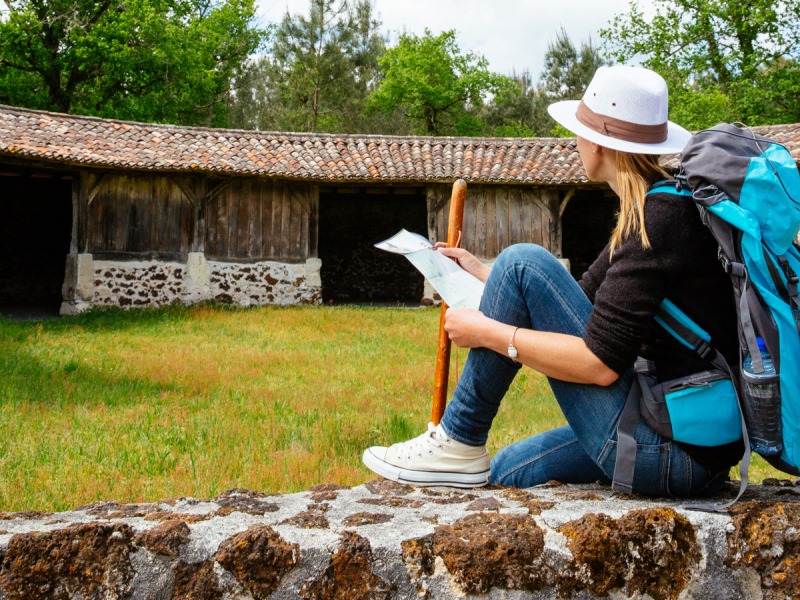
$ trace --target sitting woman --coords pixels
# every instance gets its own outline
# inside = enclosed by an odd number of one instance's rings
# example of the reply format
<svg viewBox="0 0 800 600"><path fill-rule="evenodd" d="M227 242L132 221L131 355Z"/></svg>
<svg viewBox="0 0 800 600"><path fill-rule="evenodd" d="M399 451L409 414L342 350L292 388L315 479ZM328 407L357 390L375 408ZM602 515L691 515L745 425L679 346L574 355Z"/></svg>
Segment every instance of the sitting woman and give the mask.
<svg viewBox="0 0 800 600"><path fill-rule="evenodd" d="M634 379L633 366L638 355L655 362L658 380L665 381L710 368L706 362L659 327L653 317L666 296L712 336L715 346L731 364L738 362L735 311L730 281L717 260L717 244L702 222L691 198L649 190L653 183L670 177L659 165L659 155L681 152L691 134L668 120L668 88L659 74L643 68L618 66L599 68L581 100L555 103L549 107L550 115L577 135L577 147L588 178L607 183L620 199L618 221L608 244L578 283L546 249L530 244L513 245L502 252L490 270L467 250L437 247L486 284L479 310L448 309L445 327L454 344L471 349L460 379L440 424L408 442L367 449L362 458L367 467L385 478L418 485L481 486L489 482L526 488L555 479L565 483L610 482L614 477L617 448L617 426ZM632 489L642 494L681 497L717 492L742 454L741 441L713 447L691 445L665 440L640 418L634 432L636 452ZM505 447L491 462L485 446L491 425L510 383L523 365L546 375L568 424Z"/></svg>

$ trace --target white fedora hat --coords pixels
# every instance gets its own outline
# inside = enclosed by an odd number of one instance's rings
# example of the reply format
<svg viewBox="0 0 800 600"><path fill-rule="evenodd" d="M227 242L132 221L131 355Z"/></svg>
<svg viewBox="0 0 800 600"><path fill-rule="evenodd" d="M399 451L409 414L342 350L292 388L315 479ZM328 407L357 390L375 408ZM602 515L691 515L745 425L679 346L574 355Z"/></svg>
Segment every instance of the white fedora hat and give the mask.
<svg viewBox="0 0 800 600"><path fill-rule="evenodd" d="M612 66L598 68L581 101L564 101L551 104L548 108L549 114L559 123L579 136L610 149L631 153L652 154L668 154L681 152L691 136L687 130L668 120L668 92L666 83L662 77L653 71L640 67Z"/></svg>

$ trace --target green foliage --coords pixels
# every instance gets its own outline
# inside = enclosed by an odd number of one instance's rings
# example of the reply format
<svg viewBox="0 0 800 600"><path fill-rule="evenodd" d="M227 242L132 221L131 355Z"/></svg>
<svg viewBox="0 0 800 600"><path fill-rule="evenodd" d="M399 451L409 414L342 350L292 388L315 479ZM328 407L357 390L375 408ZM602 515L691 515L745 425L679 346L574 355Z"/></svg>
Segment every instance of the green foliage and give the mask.
<svg viewBox="0 0 800 600"><path fill-rule="evenodd" d="M561 100L571 100L580 99L593 76L596 70L607 63L598 50L592 43L590 39L581 43L581 47L577 49L565 30L562 26L554 41L549 43L545 58L545 63L541 78L545 93L552 99Z"/></svg>
<svg viewBox="0 0 800 600"><path fill-rule="evenodd" d="M395 47L388 49L379 60L383 75L381 83L368 99L368 105L371 110L391 112L401 109L414 124L414 132L431 135L442 135L474 130L478 122L474 117L467 117L468 108L479 108L488 94L496 94L512 88L514 84L508 78L489 71L487 59L472 53L463 53L457 45L455 30L445 31L435 37L427 28L424 35L402 34Z"/></svg>
<svg viewBox="0 0 800 600"><path fill-rule="evenodd" d="M238 81L231 104L239 120L238 126L274 130L343 132L368 130L371 126L363 116L364 99L376 84L379 74L378 59L384 51L384 40L379 31L380 21L374 16L371 3L367 0L357 0L351 4L345 0L310 0L308 16L286 14L276 29L268 55L256 59Z"/></svg>
<svg viewBox="0 0 800 600"><path fill-rule="evenodd" d="M7 0L8 16L0 22L0 101L19 106L108 117L185 124L225 124L224 101L232 77L263 39L264 34L253 27L255 0Z"/></svg>
<svg viewBox="0 0 800 600"><path fill-rule="evenodd" d="M632 0L629 12L616 17L608 28L600 32L606 47L616 61L625 62L643 58L643 64L661 73L669 83L671 94L671 118L692 129L706 127L721 121L743 121L750 125L800 122L800 96L797 92L800 81L800 4L793 0L710 0L699 2L692 0L654 0L654 16L645 16L638 0Z"/></svg>

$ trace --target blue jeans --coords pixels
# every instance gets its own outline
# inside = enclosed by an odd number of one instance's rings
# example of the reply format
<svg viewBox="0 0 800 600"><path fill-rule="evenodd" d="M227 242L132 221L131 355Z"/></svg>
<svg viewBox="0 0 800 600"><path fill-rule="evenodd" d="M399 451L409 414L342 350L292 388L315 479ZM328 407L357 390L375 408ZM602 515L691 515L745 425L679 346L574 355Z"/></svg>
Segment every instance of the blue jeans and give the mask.
<svg viewBox="0 0 800 600"><path fill-rule="evenodd" d="M518 487L528 487L555 480L567 483L610 482L613 476L616 454L616 427L634 377L631 369L610 386L570 383L548 377L552 390L569 424L505 447L492 459L491 482ZM500 254L491 271L482 298L480 310L490 318L519 327L583 337L592 306L589 300L566 269L544 248L530 244L519 244L508 248ZM484 445L501 402L520 366L508 357L485 348L472 348L452 398L443 416L442 425L452 438L468 445ZM633 489L638 493L656 496L688 497L707 494L718 490L727 479L727 472L711 472L691 458L677 443L663 439L641 420L634 433L638 444Z"/></svg>

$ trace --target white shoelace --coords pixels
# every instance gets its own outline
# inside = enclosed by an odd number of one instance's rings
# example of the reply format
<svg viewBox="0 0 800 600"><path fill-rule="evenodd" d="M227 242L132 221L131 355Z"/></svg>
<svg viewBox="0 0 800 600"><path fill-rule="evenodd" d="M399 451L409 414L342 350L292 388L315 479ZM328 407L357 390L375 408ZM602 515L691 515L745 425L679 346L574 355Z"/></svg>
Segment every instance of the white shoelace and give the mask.
<svg viewBox="0 0 800 600"><path fill-rule="evenodd" d="M396 450L399 457L409 460L415 457L422 457L424 453L433 454L433 448L439 449L443 449L443 444L436 439L437 426L429 421L427 431L419 436L410 440L395 445Z"/></svg>

